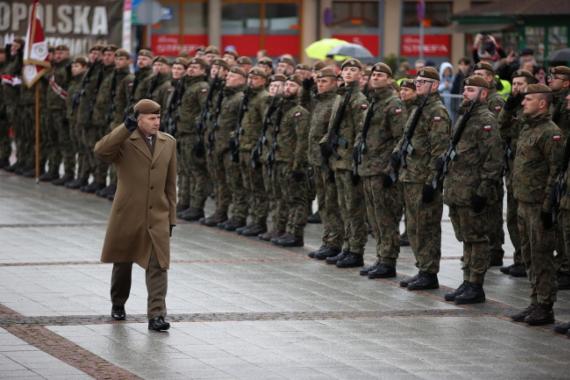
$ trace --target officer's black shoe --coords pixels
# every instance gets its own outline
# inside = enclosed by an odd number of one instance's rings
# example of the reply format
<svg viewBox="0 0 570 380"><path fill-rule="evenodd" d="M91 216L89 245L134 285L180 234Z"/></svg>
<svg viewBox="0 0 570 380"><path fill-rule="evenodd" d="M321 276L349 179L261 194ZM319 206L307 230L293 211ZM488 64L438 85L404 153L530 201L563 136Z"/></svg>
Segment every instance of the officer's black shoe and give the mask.
<svg viewBox="0 0 570 380"><path fill-rule="evenodd" d="M570 273L566 272L559 272L557 277L558 289L559 290L569 290L570 288Z"/></svg>
<svg viewBox="0 0 570 380"><path fill-rule="evenodd" d="M103 188L96 191L95 194L97 196L102 198L106 198L109 188L109 186L107 186Z"/></svg>
<svg viewBox="0 0 570 380"><path fill-rule="evenodd" d="M369 272L375 269L380 265L380 261L378 260L372 264L368 265L366 265L360 270L359 274L362 276L367 276Z"/></svg>
<svg viewBox="0 0 570 380"><path fill-rule="evenodd" d="M405 232L400 235L400 243L399 243L401 247L410 246L410 243L408 238L407 231L403 231Z"/></svg>
<svg viewBox="0 0 570 380"><path fill-rule="evenodd" d="M185 220L188 221L197 221L204 216L204 210L202 209L197 208L193 207L191 207L185 211L184 212L180 217L180 218Z"/></svg>
<svg viewBox="0 0 570 380"><path fill-rule="evenodd" d="M445 301L453 302L456 298L458 295L462 294L464 290L465 290L468 283L467 281L464 281L458 288L453 291L449 293L446 293L444 297Z"/></svg>
<svg viewBox="0 0 570 380"><path fill-rule="evenodd" d="M87 179L78 178L66 184L65 187L71 189L79 189L83 186L87 185Z"/></svg>
<svg viewBox="0 0 570 380"><path fill-rule="evenodd" d="M325 247L325 248L318 251L315 255L315 259L320 260L324 260L330 257L333 257L338 255L341 251L339 248L329 247Z"/></svg>
<svg viewBox="0 0 570 380"><path fill-rule="evenodd" d="M483 289L482 284L467 283L464 291L460 294L455 297L455 304L459 305L464 304L469 304L484 303L486 298L485 299L485 294Z"/></svg>
<svg viewBox="0 0 570 380"><path fill-rule="evenodd" d="M251 237L257 236L267 231L267 229L266 225L263 225L255 223L250 226L250 227L245 229L240 233L242 236Z"/></svg>
<svg viewBox="0 0 570 380"><path fill-rule="evenodd" d="M5 169L9 167L10 166L9 161L8 159L0 159L0 169Z"/></svg>
<svg viewBox="0 0 570 380"><path fill-rule="evenodd" d="M56 186L62 186L66 183L74 179L72 175L64 175L64 176L58 179L53 180L51 183Z"/></svg>
<svg viewBox="0 0 570 380"><path fill-rule="evenodd" d="M218 222L219 223L225 222L228 218L226 213L221 211L217 212L216 212L212 215L205 218L202 224L211 227L217 226Z"/></svg>
<svg viewBox="0 0 570 380"><path fill-rule="evenodd" d="M316 212L308 216L307 221L309 223L313 224L317 224L322 223L322 222L319 211Z"/></svg>
<svg viewBox="0 0 570 380"><path fill-rule="evenodd" d="M420 272L418 277L415 281L408 283L407 289L411 291L419 290L423 290L438 289L439 287L438 279L437 274L425 272Z"/></svg>
<svg viewBox="0 0 570 380"><path fill-rule="evenodd" d="M156 317L149 320L148 327L149 330L157 331L161 332L162 331L167 331L170 327L170 323L166 322L162 316L158 316L160 317Z"/></svg>
<svg viewBox="0 0 570 380"><path fill-rule="evenodd" d="M527 277L526 269L525 268L524 264L520 263L521 264L513 264L513 267L510 269L509 274L510 276L515 277Z"/></svg>
<svg viewBox="0 0 570 380"><path fill-rule="evenodd" d="M553 311L552 304L538 304L534 309L524 320L527 324L534 326L544 325L549 324L553 324L555 320Z"/></svg>
<svg viewBox="0 0 570 380"><path fill-rule="evenodd" d="M383 278L391 278L396 277L396 271L395 266L383 263L379 265L374 269L368 273L368 278L370 279Z"/></svg>
<svg viewBox="0 0 570 380"><path fill-rule="evenodd" d="M528 315L530 315L537 306L537 304L532 304L520 312L512 315L510 316L512 321L517 322L523 322Z"/></svg>
<svg viewBox="0 0 570 380"><path fill-rule="evenodd" d="M338 253L334 256L330 256L325 259L327 264L336 264L339 260L343 259L351 253L347 250L342 250L342 251Z"/></svg>
<svg viewBox="0 0 570 380"><path fill-rule="evenodd" d="M276 239L272 239L271 242L276 245L284 247L300 247L304 246L304 242L303 237L295 236L292 234L286 233L286 234Z"/></svg>
<svg viewBox="0 0 570 380"><path fill-rule="evenodd" d="M362 254L358 254L351 252L350 252L343 258L338 260L336 263L337 268L349 268L362 267L364 264L363 256Z"/></svg>
<svg viewBox="0 0 570 380"><path fill-rule="evenodd" d="M111 201L113 201L116 193L116 184L112 184L107 194L106 198Z"/></svg>
<svg viewBox="0 0 570 380"><path fill-rule="evenodd" d="M244 227L246 224L245 220L240 220L233 218L232 218L226 222L222 224L221 228L222 228L227 231L236 231L236 229Z"/></svg>
<svg viewBox="0 0 570 380"><path fill-rule="evenodd" d="M565 323L558 324L554 327L554 331L557 333L562 334L568 334L568 333L570 330L570 322Z"/></svg>
<svg viewBox="0 0 570 380"><path fill-rule="evenodd" d="M125 310L124 305L114 305L112 306L111 317L115 320L125 320L126 318L126 314Z"/></svg>
<svg viewBox="0 0 570 380"><path fill-rule="evenodd" d="M418 279L419 275L419 273L411 277L400 281L399 285L402 287L407 288L410 283L415 281Z"/></svg>

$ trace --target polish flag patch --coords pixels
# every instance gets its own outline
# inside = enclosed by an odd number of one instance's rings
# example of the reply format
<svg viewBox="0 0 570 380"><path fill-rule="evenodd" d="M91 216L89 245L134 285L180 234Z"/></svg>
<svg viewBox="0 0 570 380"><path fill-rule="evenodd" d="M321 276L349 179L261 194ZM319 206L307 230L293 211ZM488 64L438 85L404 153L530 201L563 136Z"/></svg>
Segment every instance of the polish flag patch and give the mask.
<svg viewBox="0 0 570 380"><path fill-rule="evenodd" d="M203 88L202 90L201 88L201 93L207 93L208 91L208 89L207 88Z"/></svg>
<svg viewBox="0 0 570 380"><path fill-rule="evenodd" d="M294 117L299 118L297 117L301 116L301 112L296 112L294 115Z"/></svg>
<svg viewBox="0 0 570 380"><path fill-rule="evenodd" d="M499 111L503 108L502 107L498 105L498 106L493 107L495 108L495 111Z"/></svg>
<svg viewBox="0 0 570 380"><path fill-rule="evenodd" d="M485 125L483 128L484 131L487 132L491 132L492 130L492 126L490 125Z"/></svg>
<svg viewBox="0 0 570 380"><path fill-rule="evenodd" d="M367 104L363 104L360 106L362 110L366 110L368 107L368 105Z"/></svg>
<svg viewBox="0 0 570 380"><path fill-rule="evenodd" d="M552 141L559 141L561 140L561 136L559 135L553 135L552 137Z"/></svg>
<svg viewBox="0 0 570 380"><path fill-rule="evenodd" d="M441 121L441 117L439 116L435 116L434 118L433 116L433 121Z"/></svg>
<svg viewBox="0 0 570 380"><path fill-rule="evenodd" d="M394 112L396 113L394 114L399 114L403 111L402 110L401 108L396 108Z"/></svg>

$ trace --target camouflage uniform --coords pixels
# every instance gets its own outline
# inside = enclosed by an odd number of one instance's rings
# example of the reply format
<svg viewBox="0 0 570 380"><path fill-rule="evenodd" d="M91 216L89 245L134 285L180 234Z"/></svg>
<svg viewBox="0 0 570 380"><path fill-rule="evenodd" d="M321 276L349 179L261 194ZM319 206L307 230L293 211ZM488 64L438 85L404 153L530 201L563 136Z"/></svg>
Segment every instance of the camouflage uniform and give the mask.
<svg viewBox="0 0 570 380"><path fill-rule="evenodd" d="M358 167L358 173L362 178L368 221L376 241L376 252L379 262L391 266L395 266L400 250L399 222L402 216L402 193L401 184L396 183L388 187L383 185L386 176L387 176L391 153L402 135L406 118L406 113L402 102L389 87L372 90L369 99L371 103L367 112L372 114L366 138L366 150L363 155L362 162ZM357 142L361 141L363 137L362 133L357 137Z"/></svg>
<svg viewBox="0 0 570 380"><path fill-rule="evenodd" d="M565 89L553 94L554 98L553 102L551 106L552 121L561 129L563 139L565 142L569 134L570 124L570 110L567 109L567 102L565 98L570 91L570 89Z"/></svg>
<svg viewBox="0 0 570 380"><path fill-rule="evenodd" d="M436 171L436 160L443 155L448 145L451 131L450 118L439 94L430 94L423 110L411 141L414 150L407 158L407 164L400 173L400 180L403 184L403 190L407 230L410 243L416 259L416 265L421 272L435 274L439 272L439 268L441 253L441 220L443 209L442 195L436 191L433 201L427 204L422 201L422 193L424 186L432 186L431 181ZM412 113L407 120L413 118Z"/></svg>
<svg viewBox="0 0 570 380"><path fill-rule="evenodd" d="M150 75L143 79L139 86L136 90L135 98L146 99L151 99L164 106L163 102L164 100L165 94L170 86L170 74L165 74L159 73Z"/></svg>
<svg viewBox="0 0 570 380"><path fill-rule="evenodd" d="M555 228L545 228L542 221L542 213L551 209L550 197L551 191L556 175L562 152L561 131L551 120L550 114L542 114L531 118L526 118L517 143L517 153L514 161L513 176L513 188L515 197L518 202L518 222L521 239L521 250L531 286L531 304L552 304L556 299L557 284L553 256L555 244Z"/></svg>
<svg viewBox="0 0 570 380"><path fill-rule="evenodd" d="M133 82L132 83L130 100L128 106L131 107L146 96L146 88L148 88L149 83L149 79L153 74L152 67L147 67L139 69L135 74ZM143 83L147 83L143 86Z"/></svg>
<svg viewBox="0 0 570 380"><path fill-rule="evenodd" d="M22 115L19 113L18 108L21 84L14 85L2 82L2 101L4 106L7 118L7 128L12 127L15 136L16 152L17 159L16 164L13 168L22 167L24 160L23 152L21 149L23 145L24 134L21 128L19 120ZM20 56L13 56L8 59L2 73L16 77L21 80L22 61ZM24 169L30 169L30 167Z"/></svg>
<svg viewBox="0 0 570 380"><path fill-rule="evenodd" d="M9 160L11 153L11 144L9 134L9 129L10 125L8 120L7 107L6 105L7 101L4 89L4 85L0 83L0 168L9 167ZM0 74L5 74L5 69L6 63L0 63Z"/></svg>
<svg viewBox="0 0 570 380"><path fill-rule="evenodd" d="M33 170L35 167L35 111L34 107L35 101L35 87L29 88L25 85L19 86L20 93L18 98L17 114L14 114L14 118L18 121L13 124L16 129L16 134L20 133L20 138L16 141L17 147L18 162L22 162L22 169Z"/></svg>
<svg viewBox="0 0 570 380"><path fill-rule="evenodd" d="M84 74L80 74L72 77L70 79L67 90L68 95L66 99L66 117L69 127L71 150L73 157L77 156L77 172L80 173L84 171L85 164L85 156L84 152L81 148L81 137L77 129L77 124L76 120L77 112L75 112L73 104L74 100L78 95L81 86L81 82ZM75 173L75 166L73 169L73 173Z"/></svg>
<svg viewBox="0 0 570 380"><path fill-rule="evenodd" d="M344 237L344 227L338 203L338 196L336 186L328 177L329 175L328 170L323 170L323 161L320 149L319 143L326 133L331 116L334 103L337 97L336 91L329 92L316 95L314 105L312 108L309 133L308 160L314 171L315 184L317 195L319 213L322 221L323 227L322 235L321 239L324 246L340 250L342 248Z"/></svg>
<svg viewBox="0 0 570 380"><path fill-rule="evenodd" d="M487 235L488 212L491 205L497 205L497 183L501 181L502 169L502 146L496 119L484 101L474 107L456 147L457 155L449 164L448 172L444 181L444 201L450 208L449 214L452 222L457 240L463 243L462 265L464 280L472 284L483 284L484 277L489 265L489 243ZM474 210L471 203L475 195L485 199L488 205L482 211Z"/></svg>

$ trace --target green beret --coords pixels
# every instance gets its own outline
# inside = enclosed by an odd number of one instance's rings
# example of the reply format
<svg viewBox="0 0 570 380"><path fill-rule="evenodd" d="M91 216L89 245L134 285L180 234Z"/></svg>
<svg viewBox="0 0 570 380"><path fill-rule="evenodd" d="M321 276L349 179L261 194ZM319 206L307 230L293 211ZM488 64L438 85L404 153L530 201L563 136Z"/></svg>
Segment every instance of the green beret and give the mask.
<svg viewBox="0 0 570 380"><path fill-rule="evenodd" d="M57 45L55 48L56 51L68 51L70 50L68 46L66 45L60 44L62 45Z"/></svg>
<svg viewBox="0 0 570 380"><path fill-rule="evenodd" d="M235 65L231 67L229 71L232 73L235 73L240 75L244 77L245 78L247 78L247 74L246 73L240 66L236 65Z"/></svg>
<svg viewBox="0 0 570 380"><path fill-rule="evenodd" d="M243 65L241 64L253 65L253 61L248 57L246 56L240 56L236 61L238 64Z"/></svg>
<svg viewBox="0 0 570 380"><path fill-rule="evenodd" d="M485 70L491 73L492 74L496 73L495 72L492 65L487 62L481 61L474 66L474 70Z"/></svg>
<svg viewBox="0 0 570 380"><path fill-rule="evenodd" d="M281 74L275 74L270 77L270 82L274 82L277 81L284 82L288 79L287 78L285 75Z"/></svg>
<svg viewBox="0 0 570 380"><path fill-rule="evenodd" d="M89 53L93 51L99 51L101 52L103 50L103 46L101 45L97 44L93 46L89 49Z"/></svg>
<svg viewBox="0 0 570 380"><path fill-rule="evenodd" d="M416 91L416 87L413 79L403 79L400 84L400 88L408 88L414 90L412 91Z"/></svg>
<svg viewBox="0 0 570 380"><path fill-rule="evenodd" d="M225 50L223 53L223 55L230 55L234 57L234 59L237 59L239 57L238 53L234 50Z"/></svg>
<svg viewBox="0 0 570 380"><path fill-rule="evenodd" d="M214 45L211 45L205 48L207 49L204 50L204 54L214 54L219 55L219 51L218 47Z"/></svg>
<svg viewBox="0 0 570 380"><path fill-rule="evenodd" d="M420 69L417 74L417 77L421 77L437 81L441 80L440 79L438 71L433 67L428 66Z"/></svg>
<svg viewBox="0 0 570 380"><path fill-rule="evenodd" d="M165 64L169 64L168 60L163 56L158 56L153 59L153 63L155 63L159 62Z"/></svg>
<svg viewBox="0 0 570 380"><path fill-rule="evenodd" d="M489 83L481 76L477 75L473 75L471 76L470 76L464 80L464 86L472 86L484 88L489 89L490 87Z"/></svg>
<svg viewBox="0 0 570 380"><path fill-rule="evenodd" d="M288 57L280 57L278 61L278 63L285 63L293 67L297 66L296 65L296 62L292 59Z"/></svg>
<svg viewBox="0 0 570 380"><path fill-rule="evenodd" d="M151 51L147 49L140 49L138 53L139 56L145 56L152 59L154 57Z"/></svg>
<svg viewBox="0 0 570 380"><path fill-rule="evenodd" d="M102 53L107 52L109 51L114 52L119 49L118 48L116 45L110 44L112 45L107 45L102 48Z"/></svg>
<svg viewBox="0 0 570 380"><path fill-rule="evenodd" d="M318 71L323 69L327 66L326 65L325 63L321 61L318 61L314 63L312 68L314 72L315 71Z"/></svg>
<svg viewBox="0 0 570 380"><path fill-rule="evenodd" d="M88 64L88 60L86 57L82 56L78 56L73 59L72 63L81 64L79 65L87 66Z"/></svg>
<svg viewBox="0 0 570 380"><path fill-rule="evenodd" d="M311 71L311 67L307 66L309 65L303 64L297 64L296 67L297 70L300 70Z"/></svg>
<svg viewBox="0 0 570 380"><path fill-rule="evenodd" d="M317 78L322 78L326 77L337 78L335 71L331 68L326 67L318 71L317 76Z"/></svg>
<svg viewBox="0 0 570 380"><path fill-rule="evenodd" d="M526 78L528 83L530 84L537 83L537 79L532 75L532 73L527 70L521 69L517 70L512 74L512 79L519 77L522 77Z"/></svg>
<svg viewBox="0 0 570 380"><path fill-rule="evenodd" d="M251 68L248 74L250 76L257 76L267 79L267 75L265 71L262 69L258 67L255 67Z"/></svg>
<svg viewBox="0 0 570 380"><path fill-rule="evenodd" d="M196 64L200 65L201 67L205 69L208 67L208 63L203 59L199 57L194 57L189 61L189 65Z"/></svg>
<svg viewBox="0 0 570 380"><path fill-rule="evenodd" d="M566 66L557 66L550 69L550 73L554 75L554 74L563 75L567 77L570 77L570 68Z"/></svg>
<svg viewBox="0 0 570 380"><path fill-rule="evenodd" d="M269 57L263 57L258 60L257 64L262 64L267 66L271 68L273 67L273 60Z"/></svg>
<svg viewBox="0 0 570 380"><path fill-rule="evenodd" d="M160 104L152 100L148 99L143 99L141 100L135 104L134 109L135 113L140 114L160 114L160 110L161 108Z"/></svg>
<svg viewBox="0 0 570 380"><path fill-rule="evenodd" d="M303 82L303 78L300 75L296 74L292 74L294 75L290 75L287 79L287 81L290 81L295 83L299 85L300 86L302 86Z"/></svg>
<svg viewBox="0 0 570 380"><path fill-rule="evenodd" d="M359 60L354 58L351 58L344 61L341 66L341 69L343 69L346 67L358 67L361 71L363 67L360 61Z"/></svg>
<svg viewBox="0 0 570 380"><path fill-rule="evenodd" d="M375 71L384 73L391 77L392 77L393 74L391 68L386 64L382 62L378 62L373 66L373 70Z"/></svg>
<svg viewBox="0 0 570 380"><path fill-rule="evenodd" d="M526 94L545 93L552 93L552 92L551 88L543 84L537 83L535 84L529 84L525 93L526 96Z"/></svg>
<svg viewBox="0 0 570 380"><path fill-rule="evenodd" d="M126 49L121 49L123 48L119 49L115 52L115 56L118 57L124 57L128 59L130 58L130 54L129 53Z"/></svg>
<svg viewBox="0 0 570 380"><path fill-rule="evenodd" d="M217 58L213 60L212 65L216 65L224 68L227 70L229 70L230 66L229 65L226 61L220 58Z"/></svg>
<svg viewBox="0 0 570 380"><path fill-rule="evenodd" d="M183 57L178 57L173 61L172 65L179 64L177 65L181 65L185 68L189 67L188 66L188 60Z"/></svg>

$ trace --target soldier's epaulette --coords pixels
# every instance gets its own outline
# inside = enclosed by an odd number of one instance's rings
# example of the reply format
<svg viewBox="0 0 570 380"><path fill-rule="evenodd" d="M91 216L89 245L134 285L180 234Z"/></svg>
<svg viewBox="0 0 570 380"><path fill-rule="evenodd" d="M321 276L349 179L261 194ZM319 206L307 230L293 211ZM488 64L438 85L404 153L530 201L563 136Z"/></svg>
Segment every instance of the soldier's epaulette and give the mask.
<svg viewBox="0 0 570 380"><path fill-rule="evenodd" d="M176 141L175 137L174 137L170 134L166 132L161 132L164 136L168 137L173 140Z"/></svg>

